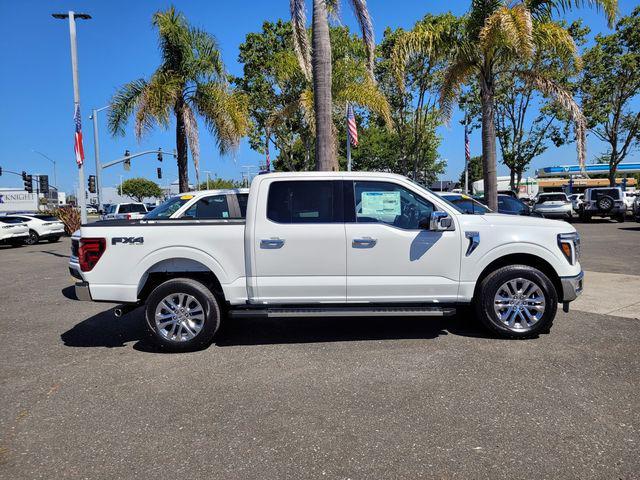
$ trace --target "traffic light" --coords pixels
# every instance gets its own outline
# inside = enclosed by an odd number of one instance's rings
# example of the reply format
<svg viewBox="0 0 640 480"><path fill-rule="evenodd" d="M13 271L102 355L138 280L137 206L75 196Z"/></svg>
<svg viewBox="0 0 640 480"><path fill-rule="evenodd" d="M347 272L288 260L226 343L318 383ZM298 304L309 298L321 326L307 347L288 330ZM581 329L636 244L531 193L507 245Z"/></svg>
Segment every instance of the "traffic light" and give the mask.
<svg viewBox="0 0 640 480"><path fill-rule="evenodd" d="M33 191L33 187L32 183L33 179L32 180L32 175L28 175L24 172L23 171L24 184L24 188L28 193L32 193Z"/></svg>
<svg viewBox="0 0 640 480"><path fill-rule="evenodd" d="M130 171L131 167L131 162L130 158L128 158L124 160L124 170L126 171ZM125 154L124 155L125 157L129 157L130 156L130 152L129 150L125 150Z"/></svg>
<svg viewBox="0 0 640 480"><path fill-rule="evenodd" d="M159 151L157 155L157 158L159 162L162 162L163 160L163 156L161 147L158 148Z"/></svg>
<svg viewBox="0 0 640 480"><path fill-rule="evenodd" d="M38 177L39 181L39 188L40 192L46 194L44 195L48 195L49 191L49 186L48 175L41 175Z"/></svg>
<svg viewBox="0 0 640 480"><path fill-rule="evenodd" d="M162 179L162 171L160 167L158 167L157 170L157 177L158 179Z"/></svg>
<svg viewBox="0 0 640 480"><path fill-rule="evenodd" d="M88 180L88 189L90 193L96 193L96 176L94 175L89 175Z"/></svg>
<svg viewBox="0 0 640 480"><path fill-rule="evenodd" d="M25 171L21 171L23 172L21 173L23 181L25 181L25 183L27 179L27 175Z"/></svg>
<svg viewBox="0 0 640 480"><path fill-rule="evenodd" d="M0 167L0 176L2 176L2 167Z"/></svg>

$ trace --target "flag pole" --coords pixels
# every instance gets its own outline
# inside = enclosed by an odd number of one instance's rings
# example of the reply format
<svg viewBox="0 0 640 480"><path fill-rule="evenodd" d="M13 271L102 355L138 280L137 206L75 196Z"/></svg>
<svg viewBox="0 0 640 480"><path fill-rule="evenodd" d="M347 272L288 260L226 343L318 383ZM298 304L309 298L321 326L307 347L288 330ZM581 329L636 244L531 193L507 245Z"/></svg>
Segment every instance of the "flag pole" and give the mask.
<svg viewBox="0 0 640 480"><path fill-rule="evenodd" d="M350 142L351 144L350 133L349 134L348 120L349 104L347 101L346 104L345 117L347 121L347 130L346 143L347 165L347 170L350 171L352 170L351 151L351 147Z"/></svg>
<svg viewBox="0 0 640 480"><path fill-rule="evenodd" d="M469 157L466 152L467 147L468 135L468 117L465 113L465 123L464 127L465 131L465 176L464 193L468 195L469 194L468 183L468 173L469 161Z"/></svg>

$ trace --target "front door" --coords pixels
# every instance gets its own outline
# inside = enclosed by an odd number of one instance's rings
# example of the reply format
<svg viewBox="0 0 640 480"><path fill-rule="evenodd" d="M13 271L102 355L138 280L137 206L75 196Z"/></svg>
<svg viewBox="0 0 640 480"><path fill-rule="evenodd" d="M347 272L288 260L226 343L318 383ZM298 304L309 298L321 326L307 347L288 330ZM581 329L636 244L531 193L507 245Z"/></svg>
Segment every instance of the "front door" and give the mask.
<svg viewBox="0 0 640 480"><path fill-rule="evenodd" d="M254 240L256 288L252 301L265 304L315 303L344 303L346 299L346 246L342 199L342 185L340 181L332 180L299 179L295 180L274 180L266 182L267 192L261 192L261 199L266 197L266 201L258 204L266 206L266 212L256 215Z"/></svg>
<svg viewBox="0 0 640 480"><path fill-rule="evenodd" d="M437 232L419 228L420 220L427 218L437 208L415 191L393 182L375 181L353 181L353 202L344 201L348 208L354 208L354 213L345 225L347 244L347 299L348 303L369 302L385 303L394 302L419 303L440 302L455 302L457 298L460 263L460 239L458 231Z"/></svg>

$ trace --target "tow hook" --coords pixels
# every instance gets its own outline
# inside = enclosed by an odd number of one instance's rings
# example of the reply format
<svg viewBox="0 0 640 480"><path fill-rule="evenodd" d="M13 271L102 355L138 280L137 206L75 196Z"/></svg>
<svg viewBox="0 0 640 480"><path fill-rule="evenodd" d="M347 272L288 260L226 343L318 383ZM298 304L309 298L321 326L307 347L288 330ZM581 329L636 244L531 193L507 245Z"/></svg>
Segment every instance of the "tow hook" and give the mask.
<svg viewBox="0 0 640 480"><path fill-rule="evenodd" d="M569 306L570 302L563 302L563 310L565 313L569 313Z"/></svg>
<svg viewBox="0 0 640 480"><path fill-rule="evenodd" d="M113 313L116 318L120 318L125 315L137 308L139 305L138 303L134 303L132 304L123 304L118 306L114 308Z"/></svg>

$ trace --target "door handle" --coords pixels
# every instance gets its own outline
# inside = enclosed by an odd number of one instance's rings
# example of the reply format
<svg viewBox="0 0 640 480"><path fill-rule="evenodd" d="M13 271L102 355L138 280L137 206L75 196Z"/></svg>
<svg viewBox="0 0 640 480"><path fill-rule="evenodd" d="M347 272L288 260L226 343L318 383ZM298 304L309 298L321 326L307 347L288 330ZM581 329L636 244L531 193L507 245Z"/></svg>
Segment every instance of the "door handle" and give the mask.
<svg viewBox="0 0 640 480"><path fill-rule="evenodd" d="M352 248L373 248L377 243L377 239L376 239L369 237L363 237L361 238L354 238L352 241Z"/></svg>
<svg viewBox="0 0 640 480"><path fill-rule="evenodd" d="M260 242L260 248L265 249L278 249L284 246L286 240L275 237L272 238L268 239L262 239Z"/></svg>

